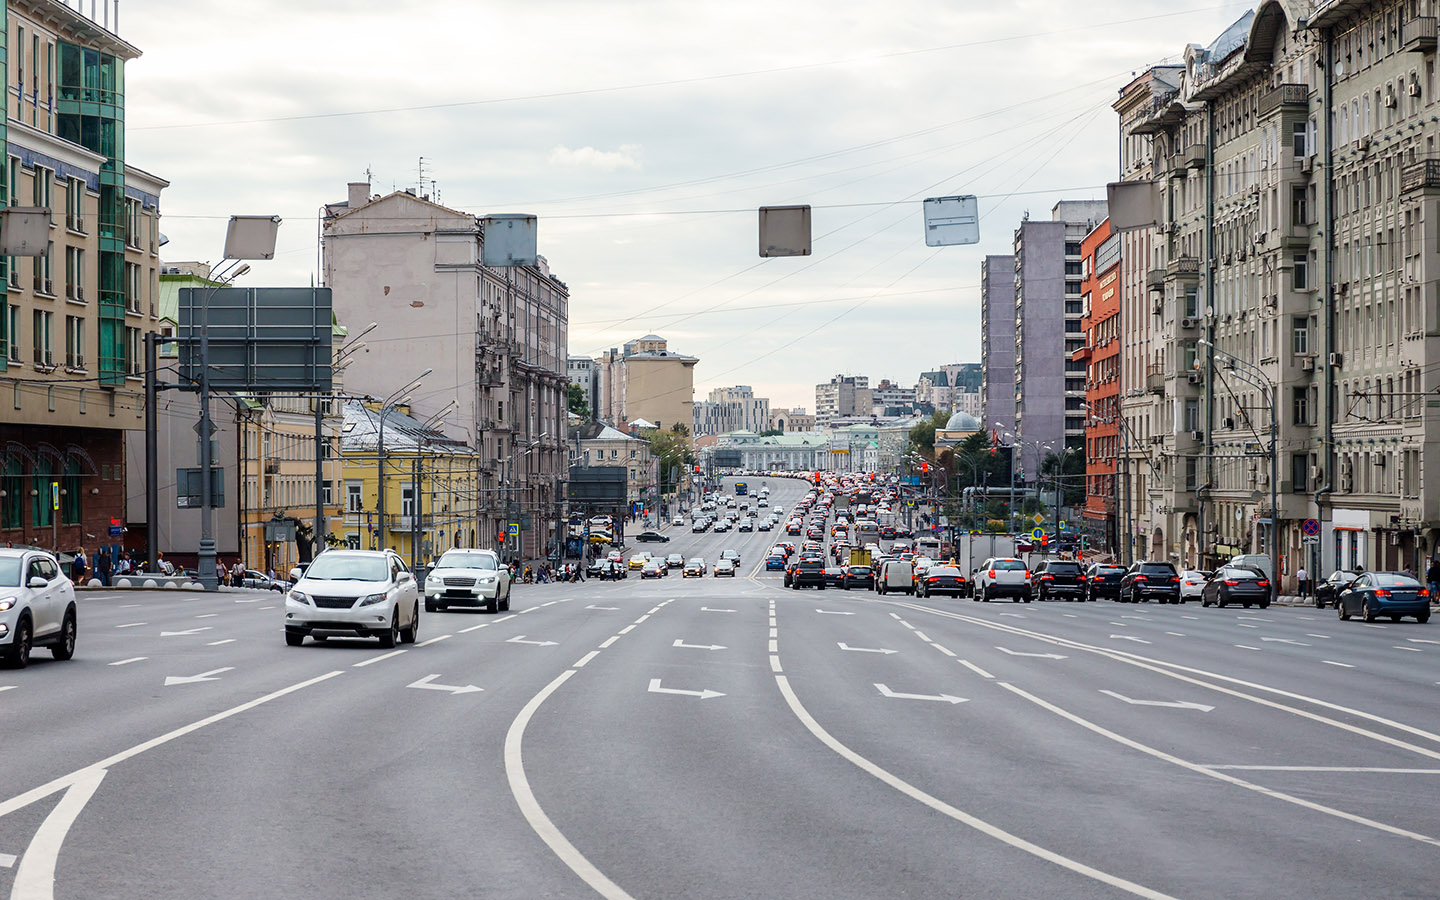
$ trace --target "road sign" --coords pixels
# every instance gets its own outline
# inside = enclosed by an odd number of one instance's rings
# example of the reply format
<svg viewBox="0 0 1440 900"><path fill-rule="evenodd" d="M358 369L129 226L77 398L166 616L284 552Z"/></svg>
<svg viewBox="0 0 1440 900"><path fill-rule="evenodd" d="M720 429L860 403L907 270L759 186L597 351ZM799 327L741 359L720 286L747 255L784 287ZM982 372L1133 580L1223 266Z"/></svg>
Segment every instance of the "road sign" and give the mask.
<svg viewBox="0 0 1440 900"><path fill-rule="evenodd" d="M1302 543L1306 545L1318 545L1320 541L1319 535L1306 534L1302 536Z"/></svg>
<svg viewBox="0 0 1440 900"><path fill-rule="evenodd" d="M57 511L61 509L60 496L60 486L59 482L51 482L52 506L52 510Z"/></svg>
<svg viewBox="0 0 1440 900"><path fill-rule="evenodd" d="M520 525L517 523L511 523L508 527L509 536L514 537L518 537L520 530Z"/></svg>
<svg viewBox="0 0 1440 900"><path fill-rule="evenodd" d="M1042 528L1036 527L1038 528L1033 529L1031 533L1032 538L1039 540L1045 536L1045 532Z"/></svg>
<svg viewBox="0 0 1440 900"><path fill-rule="evenodd" d="M1320 533L1320 524L1318 519L1310 518L1303 521L1302 526L1302 531L1305 536L1318 536Z"/></svg>
<svg viewBox="0 0 1440 900"><path fill-rule="evenodd" d="M1032 521L1038 526L1044 524L1044 518L1041 514L1037 513L1032 517ZM1040 535L1036 535L1037 537Z"/></svg>

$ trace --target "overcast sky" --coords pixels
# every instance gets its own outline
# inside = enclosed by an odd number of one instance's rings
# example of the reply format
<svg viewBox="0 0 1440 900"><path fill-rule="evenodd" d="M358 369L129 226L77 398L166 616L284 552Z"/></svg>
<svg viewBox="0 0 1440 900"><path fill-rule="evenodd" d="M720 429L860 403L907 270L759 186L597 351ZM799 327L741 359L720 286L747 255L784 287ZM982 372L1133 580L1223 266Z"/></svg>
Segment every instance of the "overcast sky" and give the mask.
<svg viewBox="0 0 1440 900"><path fill-rule="evenodd" d="M124 0L120 33L145 54L127 66L127 158L172 183L162 198L167 260L217 260L231 213L277 213L285 219L276 261L254 265L250 285L309 284L317 271L317 210L371 170L375 192L418 186L420 157L442 203L471 213L524 212L540 215L540 249L571 292L570 353L590 355L651 331L667 337L673 350L697 356L696 398L722 385L749 384L776 406L814 407L814 385L840 372L913 383L925 368L979 359L979 269L984 254L1006 252L1022 214L1043 219L1061 198L1101 198L1117 167L1116 93L1135 70L1178 58L1187 42L1208 43L1250 4L1207 0L1034 0L1004 3L822 0L529 0L524 2L395 0ZM982 242L974 247L926 248L920 200L965 192L980 195ZM814 206L814 252L810 258L759 259L756 207L799 203Z"/></svg>

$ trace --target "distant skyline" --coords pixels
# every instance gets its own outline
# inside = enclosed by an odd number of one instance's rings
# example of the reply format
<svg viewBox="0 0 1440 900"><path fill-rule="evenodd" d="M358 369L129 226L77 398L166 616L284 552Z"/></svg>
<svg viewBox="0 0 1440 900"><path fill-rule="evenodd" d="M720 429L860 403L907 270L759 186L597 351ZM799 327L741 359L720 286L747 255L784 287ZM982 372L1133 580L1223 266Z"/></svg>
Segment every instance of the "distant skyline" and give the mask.
<svg viewBox="0 0 1440 900"><path fill-rule="evenodd" d="M697 358L696 397L717 386L748 382L777 407L814 406L814 385L841 371L912 384L919 372L947 362L979 359L979 270L984 254L1005 253L1022 215L1045 218L1058 199L1099 198L1116 174L1117 122L1109 106L1132 73L1179 56L1187 42L1207 43L1249 7L1244 3L1111 0L939 6L907 0L877 6L847 0L697 4L633 0L619 17L613 5L564 0L500 3L248 0L243 9L215 0L126 0L120 33L145 54L126 66L127 158L172 183L162 199L165 260L219 260L225 220L232 213L276 213L284 218L276 260L254 265L244 284L307 284L318 275L317 211L370 171L375 193L414 187L466 213L527 212L540 216L540 249L571 290L570 353L590 356L652 331ZM807 258L759 259L756 207L794 202L814 206L814 254ZM927 196L979 194L983 242L971 247L926 248L919 203Z"/></svg>

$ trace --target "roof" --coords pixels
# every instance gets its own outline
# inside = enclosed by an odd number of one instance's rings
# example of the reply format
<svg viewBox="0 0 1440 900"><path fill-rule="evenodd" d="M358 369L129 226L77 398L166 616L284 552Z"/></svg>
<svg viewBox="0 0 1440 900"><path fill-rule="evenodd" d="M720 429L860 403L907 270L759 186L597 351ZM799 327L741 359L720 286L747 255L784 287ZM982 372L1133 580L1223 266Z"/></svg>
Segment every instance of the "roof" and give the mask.
<svg viewBox="0 0 1440 900"><path fill-rule="evenodd" d="M976 417L962 411L956 411L950 418L942 430L948 432L976 432L981 430L981 423Z"/></svg>
<svg viewBox="0 0 1440 900"><path fill-rule="evenodd" d="M656 424L642 418L638 418L629 422L629 426L636 428L658 428Z"/></svg>
<svg viewBox="0 0 1440 900"><path fill-rule="evenodd" d="M449 438L436 428L423 428L423 422L396 408L386 408L384 415L384 447L387 452L415 451L422 447L429 451L473 455L473 450L462 442ZM342 408L343 420L341 443L341 453L375 450L378 444L381 417L379 411L370 408L358 400L346 400Z"/></svg>

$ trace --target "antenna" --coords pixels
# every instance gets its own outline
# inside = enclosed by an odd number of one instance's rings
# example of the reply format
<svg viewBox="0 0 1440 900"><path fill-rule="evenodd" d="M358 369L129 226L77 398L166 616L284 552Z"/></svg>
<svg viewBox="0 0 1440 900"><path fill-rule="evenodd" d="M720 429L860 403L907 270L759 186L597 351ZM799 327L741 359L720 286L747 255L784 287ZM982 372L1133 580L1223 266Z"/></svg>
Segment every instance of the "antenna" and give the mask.
<svg viewBox="0 0 1440 900"><path fill-rule="evenodd" d="M425 193L424 186L426 179L426 159L422 156L418 158L417 173L418 178L417 183L417 193L422 195Z"/></svg>

